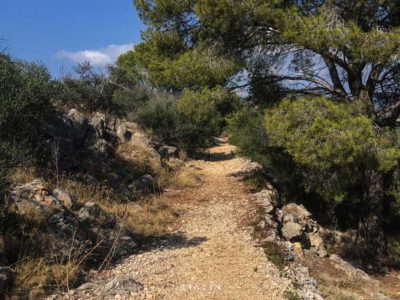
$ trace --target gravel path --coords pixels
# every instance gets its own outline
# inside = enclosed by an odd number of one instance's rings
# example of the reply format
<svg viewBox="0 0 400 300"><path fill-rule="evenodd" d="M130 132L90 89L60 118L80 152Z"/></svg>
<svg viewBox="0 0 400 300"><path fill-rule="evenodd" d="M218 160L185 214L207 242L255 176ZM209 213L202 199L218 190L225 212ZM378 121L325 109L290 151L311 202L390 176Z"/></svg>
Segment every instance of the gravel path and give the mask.
<svg viewBox="0 0 400 300"><path fill-rule="evenodd" d="M290 281L281 277L275 266L266 259L262 249L257 247L251 237L251 228L245 226L243 221L255 207L252 203L254 200L236 174L250 167L250 162L232 155L232 146L225 144L210 149L210 161L192 161L186 164L202 170L204 181L201 186L177 191L167 191L163 197L169 197L181 213L177 230L173 236L163 241L158 241L159 245L128 258L107 273L107 277L112 278L128 275L144 286L142 290L131 294L129 299L275 299L285 299L285 292L292 289Z"/></svg>

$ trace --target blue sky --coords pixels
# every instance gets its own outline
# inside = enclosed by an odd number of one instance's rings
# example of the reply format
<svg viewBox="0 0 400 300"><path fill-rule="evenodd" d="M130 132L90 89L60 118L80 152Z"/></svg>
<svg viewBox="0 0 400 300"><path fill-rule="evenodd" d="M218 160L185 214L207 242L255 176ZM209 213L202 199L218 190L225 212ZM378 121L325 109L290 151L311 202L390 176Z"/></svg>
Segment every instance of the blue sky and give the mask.
<svg viewBox="0 0 400 300"><path fill-rule="evenodd" d="M140 32L144 27L138 17L131 0L0 0L0 38L5 40L4 44L7 48L7 52L15 57L31 61L43 62L55 77L59 76L62 69L67 71L76 63L87 59L99 67L114 60L116 56L130 48L140 41Z"/></svg>

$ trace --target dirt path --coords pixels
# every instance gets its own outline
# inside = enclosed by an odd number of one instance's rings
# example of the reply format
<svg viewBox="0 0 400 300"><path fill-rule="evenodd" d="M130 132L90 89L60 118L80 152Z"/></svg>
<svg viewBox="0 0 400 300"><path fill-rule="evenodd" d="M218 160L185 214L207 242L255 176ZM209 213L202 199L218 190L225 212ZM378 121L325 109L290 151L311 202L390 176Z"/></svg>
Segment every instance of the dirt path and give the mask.
<svg viewBox="0 0 400 300"><path fill-rule="evenodd" d="M130 275L144 286L143 290L131 295L131 299L275 299L285 299L284 295L291 285L289 281L279 276L279 272L274 265L267 260L262 250L255 245L251 238L251 229L244 226L242 221L251 211L253 198L235 174L248 168L250 163L243 159L232 156L232 146L224 144L217 147L211 148L210 161L190 161L187 165L201 170L204 181L201 186L177 191L167 191L163 197L168 197L177 207L182 214L175 235L164 241L164 245L155 247L129 257L106 275L110 278L118 276Z"/></svg>

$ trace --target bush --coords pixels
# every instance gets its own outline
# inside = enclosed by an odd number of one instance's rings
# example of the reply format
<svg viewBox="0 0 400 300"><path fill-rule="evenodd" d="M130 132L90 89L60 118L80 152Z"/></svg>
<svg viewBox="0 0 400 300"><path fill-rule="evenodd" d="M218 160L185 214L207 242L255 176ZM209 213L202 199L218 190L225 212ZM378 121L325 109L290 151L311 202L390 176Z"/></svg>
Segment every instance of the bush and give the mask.
<svg viewBox="0 0 400 300"><path fill-rule="evenodd" d="M265 126L267 130L270 145L283 148L293 159L296 164L301 167L304 177L304 185L308 191L313 191L322 196L326 200L339 202L349 198L349 194L358 189L356 187L369 186L364 184L367 174L371 172L384 173L390 171L397 163L397 159L400 155L398 149L392 145L389 136L383 132L379 134L375 131L372 120L366 116L358 113L357 104L336 103L330 100L321 97L319 98L302 98L295 100L285 100L275 107L267 112L265 119ZM363 197L364 190L359 197Z"/></svg>
<svg viewBox="0 0 400 300"><path fill-rule="evenodd" d="M250 107L246 107L233 115L228 122L228 130L230 142L238 147L238 154L249 158L261 164L263 168L264 175L278 187L283 195L290 194L297 194L301 192L301 175L298 171L296 166L289 155L277 147L269 146L267 133L264 127L264 117L263 112L259 109Z"/></svg>
<svg viewBox="0 0 400 300"><path fill-rule="evenodd" d="M65 104L69 106L73 105L77 108L90 112L99 111L113 112L116 108L113 102L113 94L117 87L108 80L107 76L94 70L93 66L90 63L86 62L76 66L74 69L77 76L73 76L69 75L64 77L61 81L62 85L62 92L59 99Z"/></svg>
<svg viewBox="0 0 400 300"><path fill-rule="evenodd" d="M195 119L180 112L177 106L178 102L174 96L162 94L158 94L153 96L149 101L139 108L136 119L139 124L145 128L150 129L155 137L160 141L177 146L193 154L198 150L209 145L210 138L215 134L215 128L203 120Z"/></svg>
<svg viewBox="0 0 400 300"><path fill-rule="evenodd" d="M0 81L2 85L0 93L0 188L5 188L6 184L6 177L10 168L17 165L30 162L34 156L36 147L35 143L38 139L41 121L44 119L51 108L50 101L54 93L54 82L51 81L48 71L41 65L33 64L20 61L15 61L5 55L0 55Z"/></svg>

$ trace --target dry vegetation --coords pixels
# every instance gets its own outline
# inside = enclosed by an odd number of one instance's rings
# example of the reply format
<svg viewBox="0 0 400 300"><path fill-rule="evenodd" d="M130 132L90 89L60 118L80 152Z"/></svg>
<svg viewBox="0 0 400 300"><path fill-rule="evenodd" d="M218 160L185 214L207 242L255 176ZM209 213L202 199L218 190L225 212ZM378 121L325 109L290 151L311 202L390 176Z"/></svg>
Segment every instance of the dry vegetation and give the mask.
<svg viewBox="0 0 400 300"><path fill-rule="evenodd" d="M92 252L96 251L97 244L87 253L72 252L67 260L60 261L55 253L49 251L47 243L43 243L43 234L39 240L38 234L44 224L17 222L14 229L20 232L20 235L9 234L9 236L17 236L21 238L6 239L7 249L4 249L6 253L14 252L16 263L11 266L15 274L15 282L12 294L19 298L39 299L50 292L65 291L75 286L85 278L91 268L90 256ZM57 181L47 181L46 185L51 188L58 187L67 191L77 198L76 209L88 202L97 203L106 214L117 218L122 229L130 231L136 237L135 241L139 243L149 238L158 237L168 234L178 215L174 209L163 199L154 195L147 196L135 202L121 201L118 193L109 187L79 182L62 177ZM27 183L38 177L37 172L33 169L26 170L17 168L10 177L11 181L17 183ZM104 268L109 262L104 262L99 263ZM51 240L52 236L46 236L46 239ZM108 253L104 259L108 259ZM98 266L93 266L97 270Z"/></svg>

